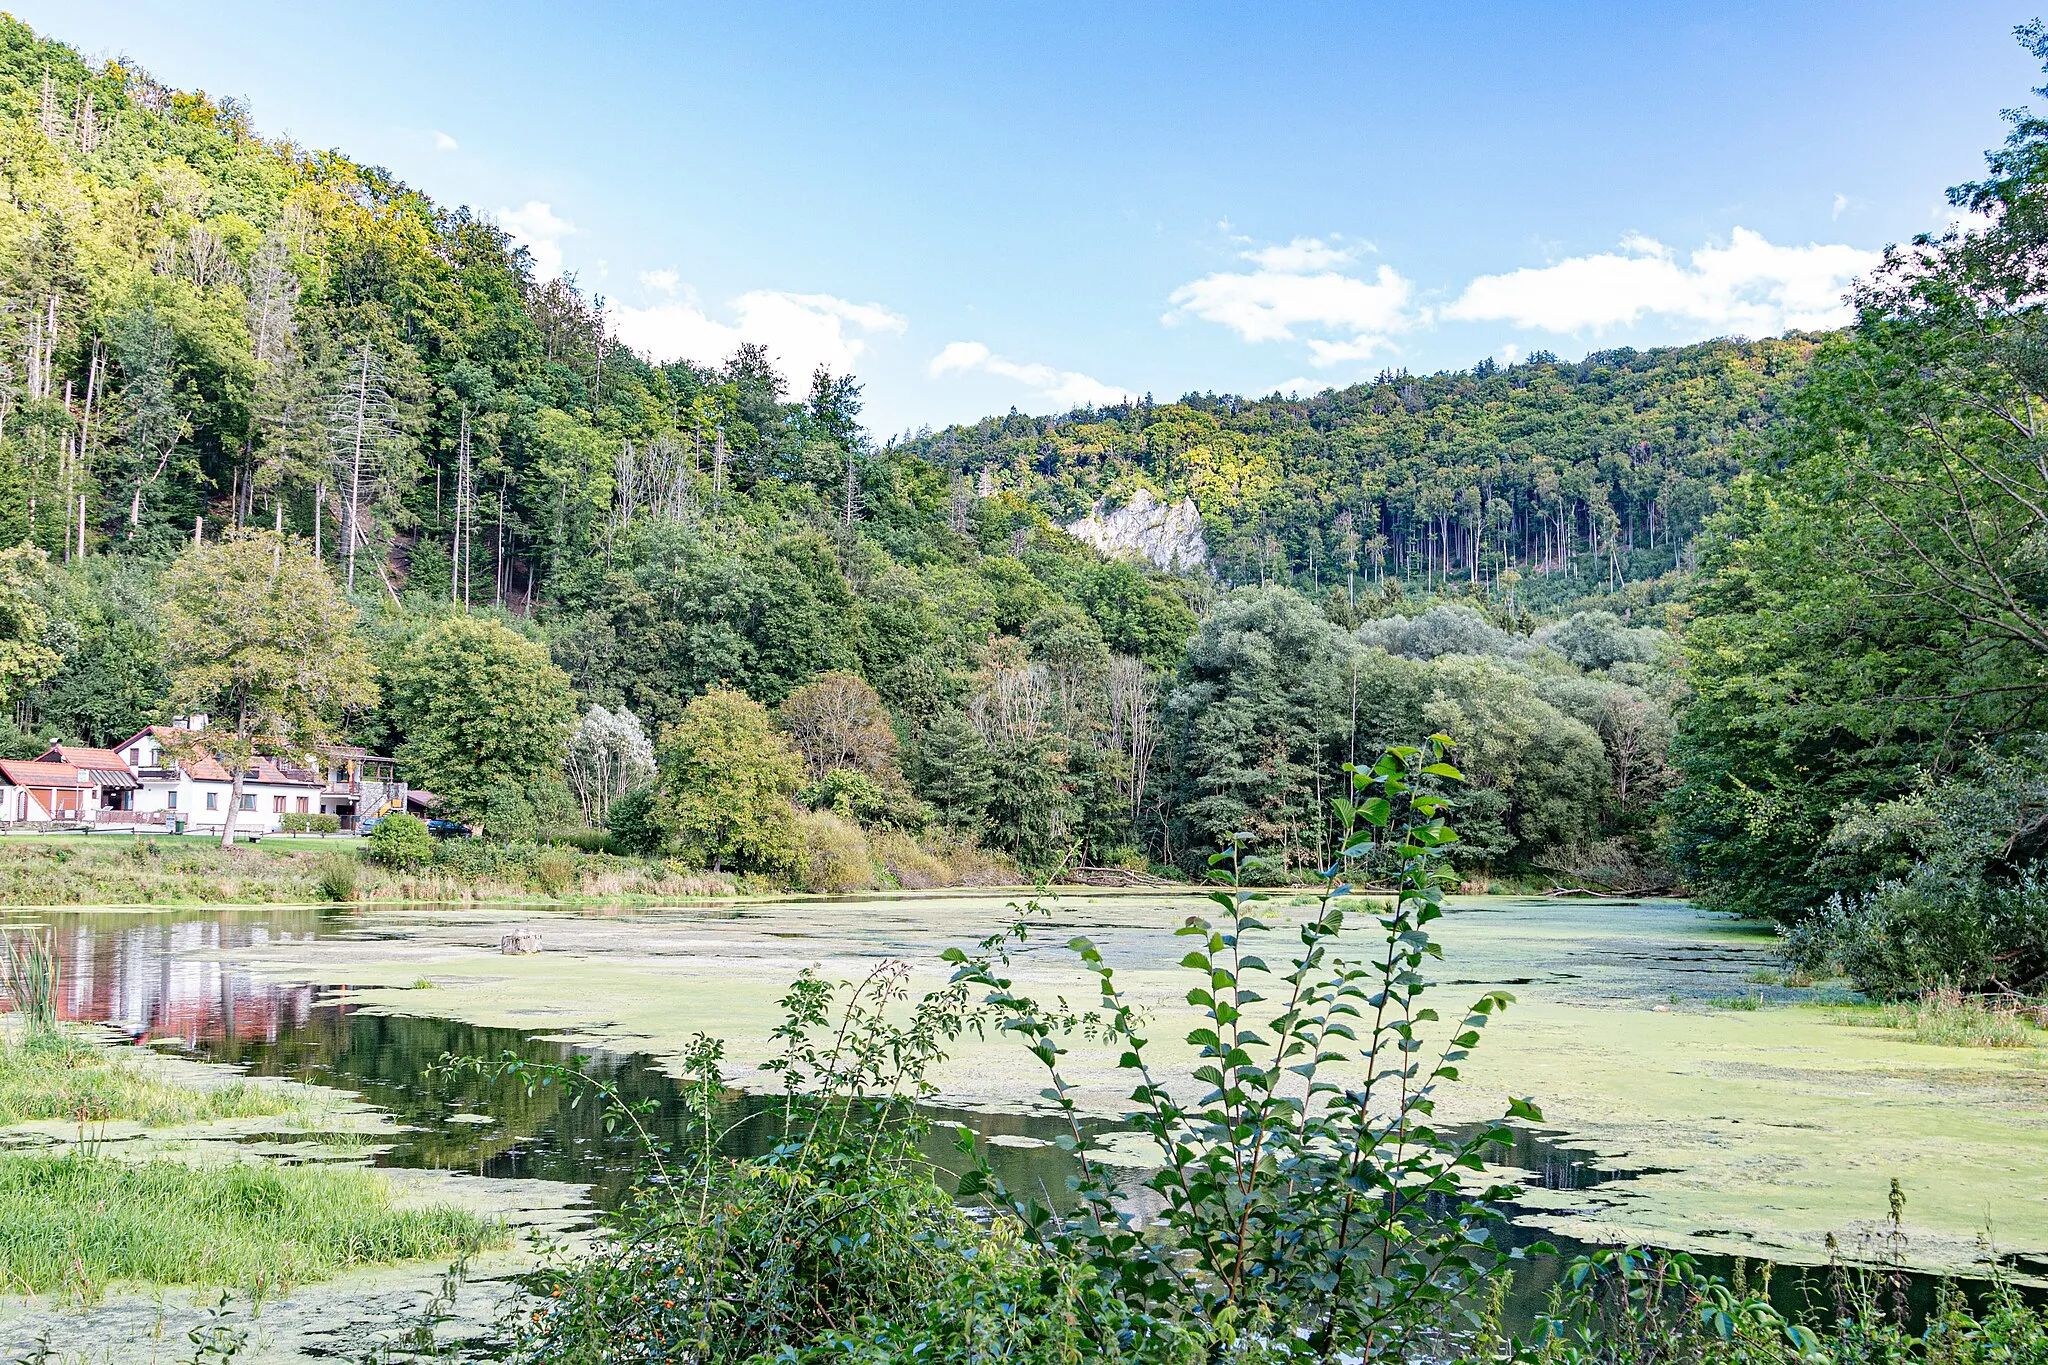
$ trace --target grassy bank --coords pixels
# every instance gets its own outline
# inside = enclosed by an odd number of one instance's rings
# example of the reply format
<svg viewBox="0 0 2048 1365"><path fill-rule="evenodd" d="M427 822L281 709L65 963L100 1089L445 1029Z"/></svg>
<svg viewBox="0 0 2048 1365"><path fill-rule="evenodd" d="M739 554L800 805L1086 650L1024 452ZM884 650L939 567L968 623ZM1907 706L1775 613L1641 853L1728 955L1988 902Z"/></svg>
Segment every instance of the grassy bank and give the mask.
<svg viewBox="0 0 2048 1365"><path fill-rule="evenodd" d="M220 1119L279 1116L311 1117L322 1111L320 1101L313 1093L278 1085L236 1079L205 1086L186 1083L167 1075L153 1057L127 1059L73 1036L41 1035L0 1045L0 1126L50 1118L95 1123L128 1120L159 1127Z"/></svg>
<svg viewBox="0 0 2048 1365"><path fill-rule="evenodd" d="M431 864L406 870L370 862L356 841L275 837L222 850L216 839L196 836L103 834L0 836L0 906L132 906L505 901L660 901L786 892L780 884L716 875L659 857L631 857L562 844L499 844L464 839L438 844ZM913 839L891 832L847 855L821 847L805 869L805 889L834 892L871 888L1013 885L1024 879L1012 864L979 848Z"/></svg>
<svg viewBox="0 0 2048 1365"><path fill-rule="evenodd" d="M362 858L354 842L283 838L223 850L215 840L188 836L74 836L0 837L0 904L40 906L95 905L277 904L564 899L667 899L732 893L732 884L659 860L625 858L559 847L492 849L473 844L446 865L407 871L381 867Z"/></svg>
<svg viewBox="0 0 2048 1365"><path fill-rule="evenodd" d="M133 1162L71 1150L63 1154L0 1153L0 1279L10 1291L91 1301L115 1284L229 1286L260 1294L375 1264L422 1259L449 1259L506 1241L500 1226L455 1206L399 1207L383 1177L371 1170L313 1165L282 1167L251 1161L198 1166L165 1157Z"/></svg>

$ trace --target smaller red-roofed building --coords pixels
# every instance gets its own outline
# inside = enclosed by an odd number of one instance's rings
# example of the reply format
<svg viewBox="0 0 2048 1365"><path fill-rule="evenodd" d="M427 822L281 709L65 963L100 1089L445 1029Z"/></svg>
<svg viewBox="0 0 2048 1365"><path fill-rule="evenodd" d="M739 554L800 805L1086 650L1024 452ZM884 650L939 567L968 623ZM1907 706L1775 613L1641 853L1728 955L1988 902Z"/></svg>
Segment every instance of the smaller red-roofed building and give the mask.
<svg viewBox="0 0 2048 1365"><path fill-rule="evenodd" d="M38 758L38 762L67 764L76 769L94 788L94 811L91 821L97 827L161 824L161 818L151 819L138 807L137 798L141 789L140 781L121 753L111 749L59 743Z"/></svg>
<svg viewBox="0 0 2048 1365"><path fill-rule="evenodd" d="M92 823L96 810L96 787L91 778L69 763L37 760L0 760L0 825L11 826L84 825Z"/></svg>

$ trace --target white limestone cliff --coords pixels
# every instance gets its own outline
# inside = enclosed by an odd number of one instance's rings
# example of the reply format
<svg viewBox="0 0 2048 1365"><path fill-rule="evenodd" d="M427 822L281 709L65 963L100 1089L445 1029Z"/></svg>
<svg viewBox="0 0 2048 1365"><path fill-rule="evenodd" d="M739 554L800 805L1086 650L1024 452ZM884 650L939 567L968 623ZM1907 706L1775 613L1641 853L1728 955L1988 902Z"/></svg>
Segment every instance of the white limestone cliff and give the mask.
<svg viewBox="0 0 2048 1365"><path fill-rule="evenodd" d="M1103 501L1098 501L1088 515L1064 528L1072 535L1109 557L1143 560L1162 570L1188 571L1206 564L1208 553L1199 512L1191 497L1170 505L1162 503L1149 489L1140 488L1127 505L1110 512Z"/></svg>

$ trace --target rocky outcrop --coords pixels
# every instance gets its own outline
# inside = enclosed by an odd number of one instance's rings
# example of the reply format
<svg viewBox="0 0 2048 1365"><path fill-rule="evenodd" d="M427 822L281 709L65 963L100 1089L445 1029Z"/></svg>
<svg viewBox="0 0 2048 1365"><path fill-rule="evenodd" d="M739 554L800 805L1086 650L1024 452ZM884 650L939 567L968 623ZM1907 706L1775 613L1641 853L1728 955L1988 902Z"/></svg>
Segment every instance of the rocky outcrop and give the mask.
<svg viewBox="0 0 2048 1365"><path fill-rule="evenodd" d="M1206 564L1208 554L1199 513L1191 497L1170 505L1162 503L1150 490L1140 488L1127 505L1113 511L1107 510L1105 501L1098 501L1087 516L1066 526L1067 532L1109 557L1142 560L1162 570L1189 571Z"/></svg>

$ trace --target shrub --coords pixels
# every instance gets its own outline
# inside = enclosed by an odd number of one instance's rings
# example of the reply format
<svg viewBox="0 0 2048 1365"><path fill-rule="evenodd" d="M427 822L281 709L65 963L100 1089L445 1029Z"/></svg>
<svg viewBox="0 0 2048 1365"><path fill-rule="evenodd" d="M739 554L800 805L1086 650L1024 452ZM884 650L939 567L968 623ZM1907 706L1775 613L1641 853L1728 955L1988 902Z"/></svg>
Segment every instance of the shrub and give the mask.
<svg viewBox="0 0 2048 1365"><path fill-rule="evenodd" d="M615 836L607 829L577 828L566 828L546 831L541 836L541 843L572 848L591 853L612 853L616 845Z"/></svg>
<svg viewBox="0 0 2048 1365"><path fill-rule="evenodd" d="M624 855L649 856L662 852L665 842L664 831L654 818L656 795L651 789L642 788L629 792L612 802L607 812L607 827L614 841L615 851Z"/></svg>
<svg viewBox="0 0 2048 1365"><path fill-rule="evenodd" d="M1542 1119L1532 1102L1512 1099L1502 1120L1461 1137L1434 1127L1437 1099L1511 995L1484 993L1441 1042L1423 1043L1418 1026L1436 1020L1421 965L1439 952L1427 927L1441 915L1448 847L1457 837L1442 818L1448 803L1425 787L1463 779L1445 760L1450 741L1439 735L1420 748L1399 747L1351 775L1351 798L1336 801L1342 839L1287 961L1269 967L1261 950L1276 930L1260 918L1266 894L1247 889L1247 876L1275 873L1234 842L1209 859L1215 920L1192 915L1178 933L1192 941L1182 964L1201 979L1187 997L1201 1018L1186 1040L1200 1049L1189 1087L1155 1070L1143 1012L1088 938L1069 944L1096 979L1101 1001L1089 1030L1134 1077L1133 1107L1121 1118L1162 1154L1162 1164L1130 1192L1114 1168L1080 1155L1073 1210L1056 1212L1030 1191L1009 1191L984 1161L961 1178L963 1193L985 1191L1058 1262L1086 1267L1145 1356L1197 1347L1214 1359L1247 1323L1276 1358L1462 1358L1485 1308L1489 1280L1508 1273L1515 1254L1497 1238L1501 1204L1518 1188L1465 1180L1512 1137L1507 1121ZM1080 1136L1080 1115L1060 1060L1073 1023L1065 1005L1044 1006L1015 992L1003 938L977 956L949 949L960 979L988 989L988 1008L1048 1071L1047 1095ZM1365 961L1341 958L1339 937L1353 904L1352 865L1376 850L1392 850L1399 873L1394 904L1364 910L1375 946ZM1140 1227L1131 1212L1138 1197L1154 1207ZM1207 1093L1190 1108L1178 1097Z"/></svg>
<svg viewBox="0 0 2048 1365"><path fill-rule="evenodd" d="M898 829L884 828L869 835L870 851L899 889L918 890L950 884L952 871L945 861L925 849L908 834Z"/></svg>
<svg viewBox="0 0 2048 1365"><path fill-rule="evenodd" d="M1885 882L1866 895L1839 895L1785 934L1785 955L1793 967L1815 975L1845 974L1865 993L1889 1000L1949 986L1968 992L2029 992L2048 979L2048 878L2032 868L2009 886L1960 878L1923 866L1904 878Z"/></svg>
<svg viewBox="0 0 2048 1365"><path fill-rule="evenodd" d="M531 879L535 885L552 897L559 898L578 883L579 864L575 853L559 848L540 848L528 860Z"/></svg>
<svg viewBox="0 0 2048 1365"><path fill-rule="evenodd" d="M437 843L433 851L432 864L435 868L461 880L473 881L510 873L523 877L527 851L523 846L502 844L481 839L449 839Z"/></svg>
<svg viewBox="0 0 2048 1365"><path fill-rule="evenodd" d="M340 832L340 819L337 815L322 813L298 812L279 815L280 832L291 833L331 834Z"/></svg>
<svg viewBox="0 0 2048 1365"><path fill-rule="evenodd" d="M821 893L838 893L872 887L874 883L872 859L868 843L858 825L846 819L822 811L799 813L798 832L801 843L801 882L803 890Z"/></svg>
<svg viewBox="0 0 2048 1365"><path fill-rule="evenodd" d="M368 837L368 857L380 865L403 870L416 870L427 865L434 857L436 844L425 822L411 814L393 813L379 819Z"/></svg>
<svg viewBox="0 0 2048 1365"><path fill-rule="evenodd" d="M855 768L833 768L798 794L798 801L813 810L827 810L865 826L885 825L914 830L924 827L928 812L900 777L892 772L879 779Z"/></svg>
<svg viewBox="0 0 2048 1365"><path fill-rule="evenodd" d="M351 853L337 852L323 856L315 866L315 889L324 900L337 903L351 902L356 898L360 869L359 859Z"/></svg>

